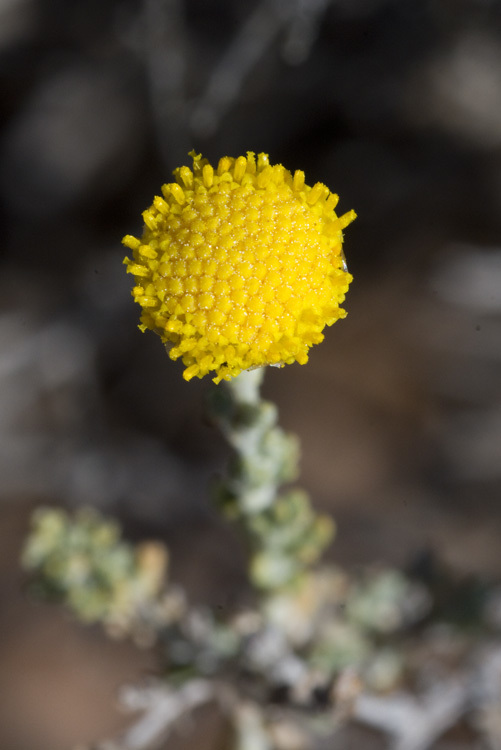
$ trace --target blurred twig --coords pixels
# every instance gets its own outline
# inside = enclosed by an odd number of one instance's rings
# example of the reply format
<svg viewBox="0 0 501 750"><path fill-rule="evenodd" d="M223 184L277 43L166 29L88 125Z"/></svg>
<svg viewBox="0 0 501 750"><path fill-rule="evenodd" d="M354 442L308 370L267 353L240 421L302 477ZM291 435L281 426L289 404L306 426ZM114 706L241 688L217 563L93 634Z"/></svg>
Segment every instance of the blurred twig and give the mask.
<svg viewBox="0 0 501 750"><path fill-rule="evenodd" d="M129 711L142 711L141 716L119 739L104 741L94 746L93 750L152 750L159 747L162 742L169 736L175 723L199 706L211 700L215 695L215 684L204 679L194 679L176 690L168 688L165 684L157 683L148 687L127 687L122 691L121 702L125 709Z"/></svg>
<svg viewBox="0 0 501 750"><path fill-rule="evenodd" d="M185 82L188 46L184 25L182 0L143 0L143 5L146 29L146 57L150 97L154 123L159 151L166 167L184 158L192 146L187 136Z"/></svg>
<svg viewBox="0 0 501 750"><path fill-rule="evenodd" d="M239 96L245 79L270 45L284 24L284 14L280 11L285 8L285 4L276 0L262 0L250 14L236 34L210 76L206 90L194 110L191 119L191 126L194 134L209 135L216 130L221 120Z"/></svg>
<svg viewBox="0 0 501 750"><path fill-rule="evenodd" d="M448 729L452 727L465 711L469 699L468 680L456 677L448 682L435 685L431 691L419 700L409 695L392 695L384 697L366 694L361 695L356 703L355 718L359 721L390 734L392 738L391 750L426 750Z"/></svg>
<svg viewBox="0 0 501 750"><path fill-rule="evenodd" d="M282 52L285 61L291 65L299 65L306 61L317 38L322 17L333 0L295 0L293 9L285 41L283 45Z"/></svg>
<svg viewBox="0 0 501 750"><path fill-rule="evenodd" d="M332 0L262 0L244 21L211 73L205 90L194 104L192 114L189 118L185 92L188 42L184 26L181 0L143 0L146 21L147 57L151 99L160 151L165 163L183 156L188 149L186 134L189 128L195 136L208 136L213 134L228 111L238 100L247 77L283 28L287 31L283 49L284 60L291 64L300 64L306 60L316 39L322 16Z"/></svg>

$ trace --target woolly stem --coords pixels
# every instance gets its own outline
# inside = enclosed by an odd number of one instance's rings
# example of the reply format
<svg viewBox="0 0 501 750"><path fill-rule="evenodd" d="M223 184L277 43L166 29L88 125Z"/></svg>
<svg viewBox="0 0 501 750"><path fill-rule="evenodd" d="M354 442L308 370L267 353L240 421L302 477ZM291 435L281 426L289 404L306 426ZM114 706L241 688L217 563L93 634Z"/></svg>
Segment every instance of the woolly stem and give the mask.
<svg viewBox="0 0 501 750"><path fill-rule="evenodd" d="M217 499L226 516L236 521L243 530L250 549L249 575L253 584L261 589L276 590L293 582L316 561L332 537L333 524L330 518L317 515L312 508L307 493L293 488L280 493L281 486L297 477L299 448L296 437L286 433L277 425L278 415L275 405L262 399L260 389L264 372L261 368L241 373L212 394L212 412L227 441L234 451L227 473L217 488Z"/></svg>

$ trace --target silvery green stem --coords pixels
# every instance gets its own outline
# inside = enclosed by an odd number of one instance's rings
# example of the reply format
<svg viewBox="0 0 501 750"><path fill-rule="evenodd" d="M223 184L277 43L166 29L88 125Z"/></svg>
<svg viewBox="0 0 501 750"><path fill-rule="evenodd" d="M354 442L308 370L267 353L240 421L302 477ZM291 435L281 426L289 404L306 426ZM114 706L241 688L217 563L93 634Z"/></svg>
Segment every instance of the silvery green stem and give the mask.
<svg viewBox="0 0 501 750"><path fill-rule="evenodd" d="M227 440L235 452L225 483L225 488L235 500L241 513L252 516L270 507L276 499L278 487L284 482L294 479L297 474L298 443L294 436L285 434L277 425L277 410L274 405L261 399L260 386L263 379L263 368L244 372L226 384L226 395L229 396L224 413L218 415L221 428Z"/></svg>
<svg viewBox="0 0 501 750"><path fill-rule="evenodd" d="M260 368L242 373L214 392L212 399L212 411L224 435L234 452L227 474L218 487L218 501L228 516L238 521L246 536L251 550L250 577L254 584L261 588L272 590L280 588L296 579L307 567L317 559L333 533L331 519L317 516L312 509L307 494L300 490L288 490L284 493L279 492L281 486L297 477L299 444L295 437L284 432L277 424L277 410L275 405L262 399L259 392L264 370Z"/></svg>
<svg viewBox="0 0 501 750"><path fill-rule="evenodd" d="M235 393L235 397L240 401L257 405L261 399L260 390L264 377L264 368L260 367L250 370L244 371L238 376L226 383L227 387Z"/></svg>

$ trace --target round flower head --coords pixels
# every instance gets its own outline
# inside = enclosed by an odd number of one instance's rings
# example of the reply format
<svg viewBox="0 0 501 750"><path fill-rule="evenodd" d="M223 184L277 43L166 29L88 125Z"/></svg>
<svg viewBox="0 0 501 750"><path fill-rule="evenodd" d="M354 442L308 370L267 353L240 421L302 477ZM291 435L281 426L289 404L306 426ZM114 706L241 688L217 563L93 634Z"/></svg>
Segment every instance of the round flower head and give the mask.
<svg viewBox="0 0 501 750"><path fill-rule="evenodd" d="M127 234L122 243L133 251L134 258L123 261L137 282L131 294L143 309L140 328L154 330L168 346L171 359L181 358L185 366L184 376L186 380L215 371L215 382L235 376L244 370L269 364L307 363L309 347L323 340L322 329L346 314L340 307L352 278L346 269L342 250L343 230L355 217L353 210L339 217L334 213L338 198L319 182L312 187L305 185L303 172L297 170L293 175L281 165L270 165L266 154L222 158L216 170L206 160L192 152L193 169L182 167L174 171L176 182L162 186L163 197L155 197L152 206L143 213L145 226L141 240Z"/></svg>

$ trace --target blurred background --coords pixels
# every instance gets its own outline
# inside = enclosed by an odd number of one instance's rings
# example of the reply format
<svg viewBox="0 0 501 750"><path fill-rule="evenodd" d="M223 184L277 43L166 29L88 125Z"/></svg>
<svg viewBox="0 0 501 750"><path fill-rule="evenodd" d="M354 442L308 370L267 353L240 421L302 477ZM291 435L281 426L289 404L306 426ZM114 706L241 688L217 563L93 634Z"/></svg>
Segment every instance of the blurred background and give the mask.
<svg viewBox="0 0 501 750"><path fill-rule="evenodd" d="M350 567L376 561L405 566L431 549L462 575L501 578L501 244L501 2L491 0L0 0L0 49L3 122L0 143L1 248L0 387L0 747L12 750L59 750L115 732L123 721L114 704L117 688L154 670L155 657L128 644L108 641L98 628L83 628L58 609L28 599L17 560L32 509L44 503L73 508L90 504L122 521L128 539L161 538L171 550L171 577L186 586L192 598L229 609L245 594L244 557L238 540L211 507L207 486L225 463L226 447L203 413L210 380L184 383L181 364L170 362L158 338L137 331L139 310L130 298L131 279L124 274L122 235L141 232L141 213L193 147L212 160L250 150L269 152L272 161L305 170L309 184L321 180L341 196L340 212L354 208L360 218L346 230L345 251L355 280L347 298L348 319L328 330L324 344L312 350L309 364L268 371L264 393L279 404L283 425L302 440L302 483L319 509L333 513L339 530L329 558Z"/></svg>

